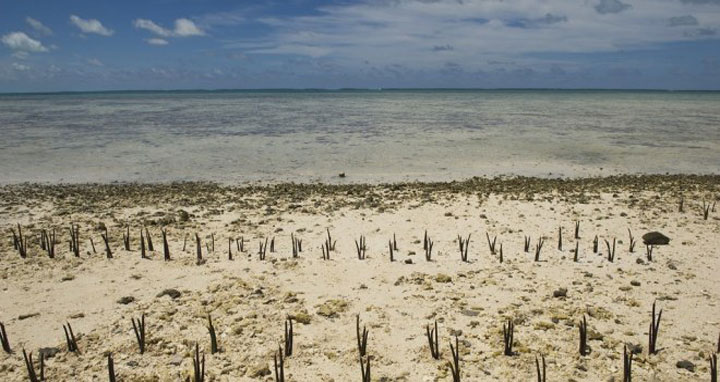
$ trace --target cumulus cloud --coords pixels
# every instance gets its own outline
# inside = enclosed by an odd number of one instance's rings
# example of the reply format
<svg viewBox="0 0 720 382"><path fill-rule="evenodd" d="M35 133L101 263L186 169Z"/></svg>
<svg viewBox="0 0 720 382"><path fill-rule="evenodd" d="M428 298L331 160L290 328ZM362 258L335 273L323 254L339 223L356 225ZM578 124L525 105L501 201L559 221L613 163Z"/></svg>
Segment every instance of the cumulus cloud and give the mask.
<svg viewBox="0 0 720 382"><path fill-rule="evenodd" d="M91 33L100 35L105 36L110 36L114 34L114 31L103 26L99 20L95 19L83 19L75 15L71 15L70 18L71 23L81 30L84 33Z"/></svg>
<svg viewBox="0 0 720 382"><path fill-rule="evenodd" d="M691 15L686 15L684 16L678 16L672 17L668 19L668 25L672 27L679 26L694 26L699 25L698 19Z"/></svg>
<svg viewBox="0 0 720 382"><path fill-rule="evenodd" d="M601 14L613 14L622 12L628 9L632 8L632 6L628 4L623 3L619 0L601 0L600 3L595 6L596 11Z"/></svg>
<svg viewBox="0 0 720 382"><path fill-rule="evenodd" d="M168 43L168 41L164 39L160 38L150 38L145 40L148 44L153 45L167 45Z"/></svg>
<svg viewBox="0 0 720 382"><path fill-rule="evenodd" d="M188 19L182 18L175 21L175 35L184 37L189 36L202 36L206 34L203 31L195 25L193 21Z"/></svg>
<svg viewBox="0 0 720 382"><path fill-rule="evenodd" d="M13 32L5 35L0 39L4 45L15 51L26 52L47 52L48 50L41 42L30 37L23 32Z"/></svg>
<svg viewBox="0 0 720 382"><path fill-rule="evenodd" d="M205 32L201 29L191 20L184 18L176 19L172 30L161 26L149 19L136 19L133 23L135 28L147 30L160 37L179 37L200 36L204 36ZM163 45L167 44L167 40L161 39L149 39L148 42L152 44L151 40L154 41L155 45Z"/></svg>
<svg viewBox="0 0 720 382"><path fill-rule="evenodd" d="M37 32L43 35L52 35L53 33L51 29L46 26L41 22L40 21L30 17L26 17L26 22Z"/></svg>

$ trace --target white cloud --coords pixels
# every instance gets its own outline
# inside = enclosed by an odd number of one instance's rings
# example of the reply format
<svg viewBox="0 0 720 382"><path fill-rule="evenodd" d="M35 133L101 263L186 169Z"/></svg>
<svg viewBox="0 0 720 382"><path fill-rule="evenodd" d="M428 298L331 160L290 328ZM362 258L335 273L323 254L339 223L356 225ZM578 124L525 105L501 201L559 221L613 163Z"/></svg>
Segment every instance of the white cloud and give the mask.
<svg viewBox="0 0 720 382"><path fill-rule="evenodd" d="M26 71L30 70L30 67L26 65L17 63L12 63L12 66L14 70L21 71Z"/></svg>
<svg viewBox="0 0 720 382"><path fill-rule="evenodd" d="M148 44L153 45L167 45L168 43L168 41L164 39L160 38L150 38L145 40Z"/></svg>
<svg viewBox="0 0 720 382"><path fill-rule="evenodd" d="M203 31L195 25L193 21L188 19L183 18L175 20L175 35L184 37L189 36L202 36L206 34Z"/></svg>
<svg viewBox="0 0 720 382"><path fill-rule="evenodd" d="M145 29L160 36L167 37L171 36L174 32L158 25L151 20L145 19L136 19L133 24L136 28L141 29Z"/></svg>
<svg viewBox="0 0 720 382"><path fill-rule="evenodd" d="M51 35L53 34L52 30L39 21L30 17L26 17L26 22L36 31L43 35Z"/></svg>
<svg viewBox="0 0 720 382"><path fill-rule="evenodd" d="M48 50L40 41L33 39L27 35L23 32L13 32L2 36L1 41L7 46L11 49L15 51L28 52L47 52Z"/></svg>
<svg viewBox="0 0 720 382"><path fill-rule="evenodd" d="M224 42L227 50L241 50L246 54L267 54L302 56L325 60L346 68L381 67L399 65L416 70L431 70L441 67L451 60L469 71L492 70L487 64L491 60L533 62L544 62L539 54L614 52L624 49L653 48L662 43L709 37L710 29L702 36L684 33L683 28L668 27L668 20L674 16L688 14L690 5L677 0L547 0L543 1L521 0L490 1L486 0L367 0L317 8L312 15L255 19L268 26L271 32L263 37ZM700 18L701 27L720 29L720 8L706 8ZM452 50L433 49L452 45ZM595 8L604 3L602 14Z"/></svg>
<svg viewBox="0 0 720 382"><path fill-rule="evenodd" d="M200 36L204 36L205 32L198 27L193 21L183 18L175 20L175 25L173 30L165 28L148 19L136 19L133 23L134 26L139 29L145 29L160 37L179 37ZM161 40L167 43L167 41L162 39L151 39L157 42ZM158 45L163 45L165 44L159 43Z"/></svg>
<svg viewBox="0 0 720 382"><path fill-rule="evenodd" d="M71 15L70 18L71 23L77 27L84 33L92 33L104 36L110 36L114 34L114 31L103 26L99 20L95 19L83 19L75 15Z"/></svg>

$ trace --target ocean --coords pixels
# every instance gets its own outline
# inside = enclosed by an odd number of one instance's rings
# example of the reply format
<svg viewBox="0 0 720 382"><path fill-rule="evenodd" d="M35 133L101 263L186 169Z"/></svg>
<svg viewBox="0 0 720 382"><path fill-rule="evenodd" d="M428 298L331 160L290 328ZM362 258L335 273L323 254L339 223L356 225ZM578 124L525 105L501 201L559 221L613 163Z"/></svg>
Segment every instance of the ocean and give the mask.
<svg viewBox="0 0 720 382"><path fill-rule="evenodd" d="M43 183L213 181L232 184L250 182L379 182L459 180L474 176L518 175L546 177L600 176L621 173L720 173L720 92L549 90L374 90L302 91L270 90L250 91L116 92L0 95L0 184L39 182Z"/></svg>

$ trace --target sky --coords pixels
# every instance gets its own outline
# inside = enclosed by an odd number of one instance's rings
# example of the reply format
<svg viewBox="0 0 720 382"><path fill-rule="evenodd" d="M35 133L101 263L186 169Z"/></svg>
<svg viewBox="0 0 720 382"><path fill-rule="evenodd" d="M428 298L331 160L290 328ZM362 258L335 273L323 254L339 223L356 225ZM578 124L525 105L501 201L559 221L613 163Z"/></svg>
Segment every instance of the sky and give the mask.
<svg viewBox="0 0 720 382"><path fill-rule="evenodd" d="M206 0L0 0L0 92L22 92L157 89L335 88L616 88L720 90L720 0L288 0L284 1Z"/></svg>

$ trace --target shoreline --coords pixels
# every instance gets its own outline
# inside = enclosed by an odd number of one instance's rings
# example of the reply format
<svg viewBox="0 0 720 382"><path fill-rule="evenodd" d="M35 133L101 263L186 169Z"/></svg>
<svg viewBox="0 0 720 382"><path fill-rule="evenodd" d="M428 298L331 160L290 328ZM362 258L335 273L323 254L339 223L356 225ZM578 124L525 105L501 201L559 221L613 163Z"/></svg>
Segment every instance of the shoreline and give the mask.
<svg viewBox="0 0 720 382"><path fill-rule="evenodd" d="M204 186L228 189L256 189L277 187L341 189L348 187L377 188L399 187L406 188L431 187L437 189L456 189L466 186L493 188L493 184L501 183L503 188L516 192L525 187L538 187L545 190L562 185L585 188L593 186L605 187L614 186L629 186L637 189L642 188L641 184L659 185L665 183L676 184L682 182L694 185L720 183L720 173L688 173L664 174L628 173L626 174L570 177L506 175L486 176L476 176L452 180L439 180L435 181L415 180L391 182L353 182L350 177L335 176L339 183L316 181L300 182L279 180L275 181L252 181L233 183L213 181L166 181L150 182L128 181L94 182L21 182L0 184L0 190L23 187L36 188L47 188L58 187L62 188L115 187L163 187Z"/></svg>

